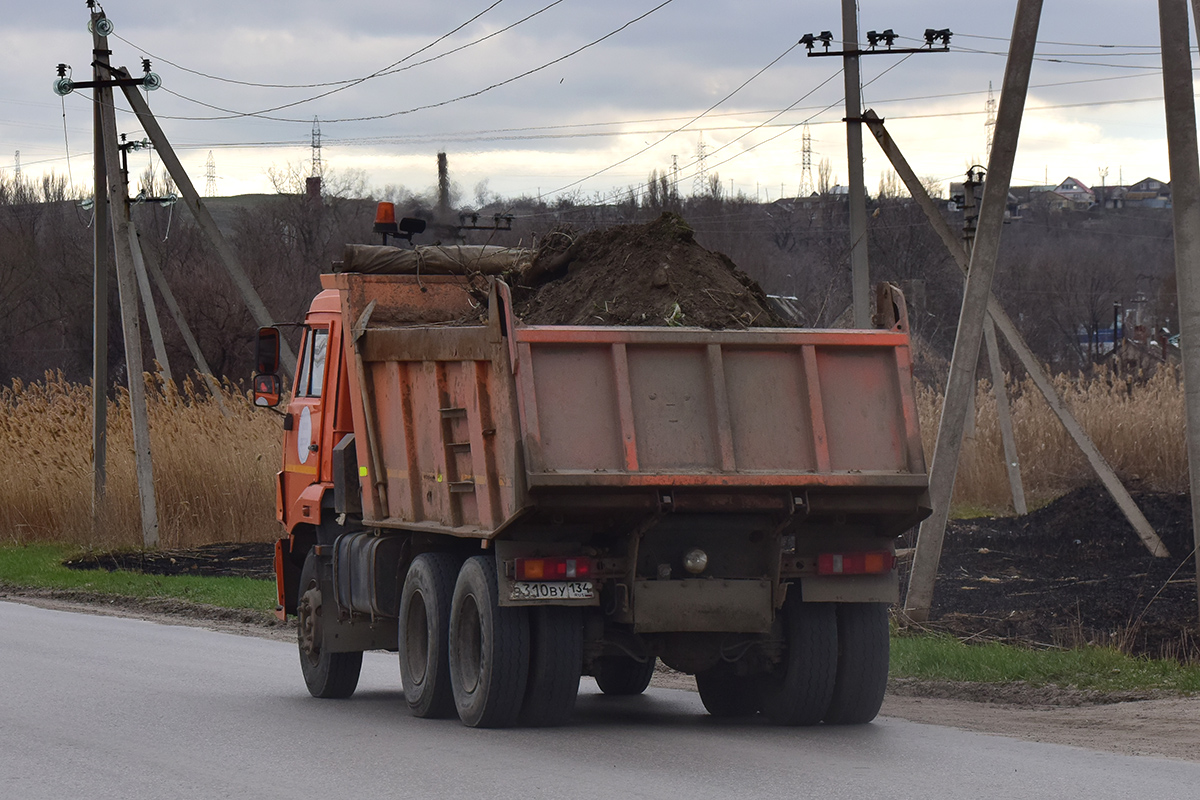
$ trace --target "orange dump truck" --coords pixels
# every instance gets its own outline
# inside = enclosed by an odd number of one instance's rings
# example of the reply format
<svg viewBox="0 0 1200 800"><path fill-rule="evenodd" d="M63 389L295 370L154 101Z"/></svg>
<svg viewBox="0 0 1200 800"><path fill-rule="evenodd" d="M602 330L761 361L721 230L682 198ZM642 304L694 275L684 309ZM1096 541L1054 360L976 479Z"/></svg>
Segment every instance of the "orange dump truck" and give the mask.
<svg viewBox="0 0 1200 800"><path fill-rule="evenodd" d="M508 287L498 277L328 273L307 315L301 354L284 420L284 464L278 478L278 517L287 531L277 544L278 614L297 614L301 668L312 695L345 698L355 691L364 650L397 650L405 700L417 717L454 716L471 726L552 725L568 721L583 674L609 695L644 692L657 662L695 676L702 701L714 716L764 714L777 724L862 723L875 717L886 689L889 605L898 598L894 539L928 514L927 476L919 432L902 298L888 293L881 306L893 323L876 330L755 329L719 331L678 327L527 326L514 316ZM262 406L278 402L278 332L260 331L256 396Z"/></svg>

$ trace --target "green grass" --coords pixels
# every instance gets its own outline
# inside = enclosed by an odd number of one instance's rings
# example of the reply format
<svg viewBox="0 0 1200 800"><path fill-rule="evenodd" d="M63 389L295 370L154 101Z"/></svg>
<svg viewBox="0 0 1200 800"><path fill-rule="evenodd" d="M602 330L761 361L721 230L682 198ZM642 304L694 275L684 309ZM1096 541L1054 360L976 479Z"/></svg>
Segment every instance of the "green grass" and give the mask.
<svg viewBox="0 0 1200 800"><path fill-rule="evenodd" d="M1174 661L1131 657L1113 649L1090 647L1067 650L1036 650L998 643L966 644L946 635L896 635L891 638L891 677L997 684L1020 682L1036 686L1054 686L1103 692L1162 691L1185 693L1200 693L1200 666L1186 666ZM75 591L136 598L167 598L234 609L274 610L276 586L270 581L230 577L160 576L121 571L73 570L62 566L62 560L77 552L71 547L45 544L22 546L0 546L0 585Z"/></svg>
<svg viewBox="0 0 1200 800"><path fill-rule="evenodd" d="M894 635L891 644L891 677L1003 684L1020 681L1037 686L1052 686L1106 692L1160 690L1185 693L1200 692L1200 667L1183 665L1175 661L1133 657L1109 648L1085 647L1068 650L1037 650L997 643L965 644L949 636L927 635Z"/></svg>
<svg viewBox="0 0 1200 800"><path fill-rule="evenodd" d="M0 547L0 585L33 588L68 590L138 598L168 598L234 609L250 609L271 612L276 606L276 590L273 582L251 578L147 575L128 571L76 570L65 568L61 562L75 552L72 548L59 545L41 544L37 545Z"/></svg>

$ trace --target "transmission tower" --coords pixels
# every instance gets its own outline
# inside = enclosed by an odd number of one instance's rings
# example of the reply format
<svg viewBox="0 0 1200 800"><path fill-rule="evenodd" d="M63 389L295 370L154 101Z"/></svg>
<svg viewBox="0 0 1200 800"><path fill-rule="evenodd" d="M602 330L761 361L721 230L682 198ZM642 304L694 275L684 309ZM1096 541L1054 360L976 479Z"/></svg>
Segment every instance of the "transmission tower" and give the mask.
<svg viewBox="0 0 1200 800"><path fill-rule="evenodd" d="M20 150L15 150L15 156L14 177L19 181L21 177L22 172L20 156Z"/></svg>
<svg viewBox="0 0 1200 800"><path fill-rule="evenodd" d="M701 134L698 142L696 156L696 172L693 184L693 197L700 197L706 195L708 191L707 182L707 145L703 138L703 134Z"/></svg>
<svg viewBox="0 0 1200 800"><path fill-rule="evenodd" d="M812 154L811 135L807 122L802 129L802 174L798 195L802 197L809 197L814 193L815 189L812 173Z"/></svg>
<svg viewBox="0 0 1200 800"><path fill-rule="evenodd" d="M210 150L206 163L206 182L205 197L216 197L216 167L213 152Z"/></svg>
<svg viewBox="0 0 1200 800"><path fill-rule="evenodd" d="M996 123L996 103L993 92L992 82L989 81L988 97L986 103L986 117L985 121L986 143L986 157L990 160L990 153L993 142L993 136Z"/></svg>
<svg viewBox="0 0 1200 800"><path fill-rule="evenodd" d="M680 168L678 164L678 156L674 154L672 155L671 178L671 186L672 194L676 197L678 197L679 191L679 184L681 179L680 172Z"/></svg>
<svg viewBox="0 0 1200 800"><path fill-rule="evenodd" d="M314 116L312 132L312 169L310 177L315 178L319 178L323 177L323 167L321 151L321 133L318 117Z"/></svg>

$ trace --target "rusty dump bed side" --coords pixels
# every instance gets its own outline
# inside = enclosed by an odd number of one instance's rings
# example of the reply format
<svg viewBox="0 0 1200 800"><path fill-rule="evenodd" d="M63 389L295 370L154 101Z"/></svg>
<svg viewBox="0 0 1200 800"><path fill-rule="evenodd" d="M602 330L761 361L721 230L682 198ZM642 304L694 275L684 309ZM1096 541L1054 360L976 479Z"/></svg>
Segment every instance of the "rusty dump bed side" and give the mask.
<svg viewBox="0 0 1200 800"><path fill-rule="evenodd" d="M908 336L897 332L775 329L721 331L681 328L523 326L512 321L506 285L478 278L472 294L461 277L323 275L325 287L339 289L348 334L345 341L366 524L493 539L541 507L616 504L673 497L708 498L713 508L750 506L754 497L786 497L799 508L811 497L851 497L869 507L873 497L881 513L909 514L924 503L927 478L913 394Z"/></svg>

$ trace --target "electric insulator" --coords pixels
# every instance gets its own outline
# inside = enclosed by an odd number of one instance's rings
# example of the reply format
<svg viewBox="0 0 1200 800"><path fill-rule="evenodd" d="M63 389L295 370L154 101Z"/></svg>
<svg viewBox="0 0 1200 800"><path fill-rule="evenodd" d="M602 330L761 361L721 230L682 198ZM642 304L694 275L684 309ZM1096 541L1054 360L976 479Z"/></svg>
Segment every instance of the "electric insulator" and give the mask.
<svg viewBox="0 0 1200 800"><path fill-rule="evenodd" d="M161 87L162 83L160 76L152 72L147 72L142 81L144 88L148 91L156 90Z"/></svg>
<svg viewBox="0 0 1200 800"><path fill-rule="evenodd" d="M93 21L89 21L88 26L89 31L103 37L106 37L113 33L114 29L113 23L107 17L101 16Z"/></svg>
<svg viewBox="0 0 1200 800"><path fill-rule="evenodd" d="M65 96L69 94L73 91L74 85L71 79L64 77L60 77L53 82L53 91L60 96Z"/></svg>

